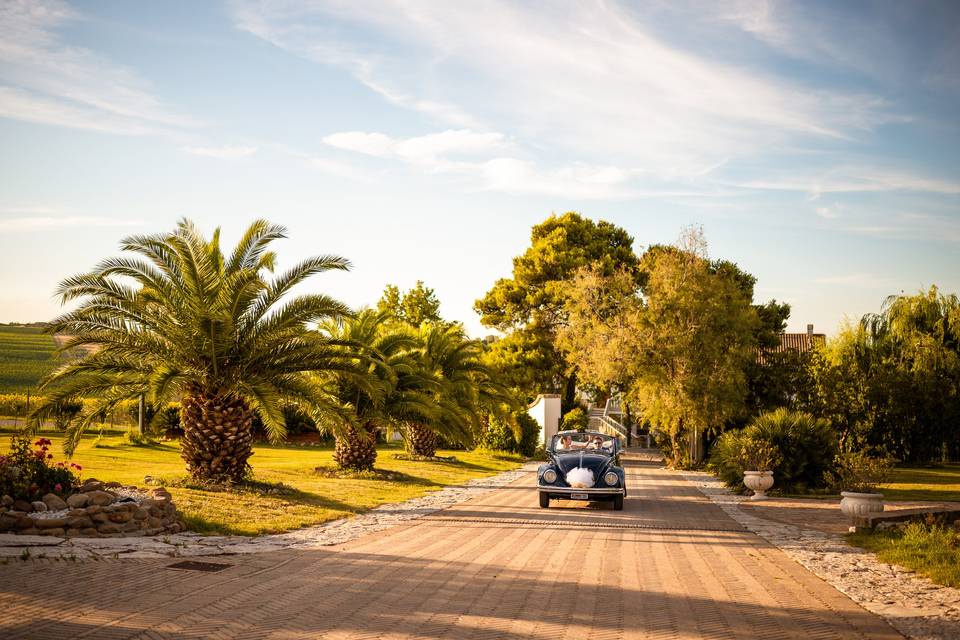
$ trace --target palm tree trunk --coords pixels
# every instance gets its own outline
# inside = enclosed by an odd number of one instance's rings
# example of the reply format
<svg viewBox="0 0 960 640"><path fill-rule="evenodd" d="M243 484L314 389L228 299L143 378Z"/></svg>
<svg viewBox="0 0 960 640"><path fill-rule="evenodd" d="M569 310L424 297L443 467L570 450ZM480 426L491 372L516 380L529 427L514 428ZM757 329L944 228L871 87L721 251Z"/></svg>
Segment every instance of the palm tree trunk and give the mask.
<svg viewBox="0 0 960 640"><path fill-rule="evenodd" d="M184 431L181 442L181 455L185 462L190 476L195 480L207 483L240 483L247 475L249 469L248 460L252 453L252 424L253 412L244 400L236 396L196 391L185 396L181 403L181 421Z"/></svg>
<svg viewBox="0 0 960 640"><path fill-rule="evenodd" d="M407 434L407 444L411 453L415 455L430 457L435 457L438 444L438 438L436 433L425 425L417 424L409 424Z"/></svg>
<svg viewBox="0 0 960 640"><path fill-rule="evenodd" d="M352 426L348 428L344 436L336 436L333 458L340 469L358 471L369 471L373 470L377 455L376 440L379 430L375 425L368 423L359 429Z"/></svg>

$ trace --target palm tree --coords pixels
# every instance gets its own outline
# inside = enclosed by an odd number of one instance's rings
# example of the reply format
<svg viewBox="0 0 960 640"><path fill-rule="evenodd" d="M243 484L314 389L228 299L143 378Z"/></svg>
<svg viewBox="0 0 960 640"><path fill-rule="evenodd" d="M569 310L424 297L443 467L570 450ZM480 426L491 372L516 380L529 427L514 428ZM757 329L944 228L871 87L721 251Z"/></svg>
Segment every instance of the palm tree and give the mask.
<svg viewBox="0 0 960 640"><path fill-rule="evenodd" d="M439 380L439 386L433 394L436 407L431 419L407 422L405 433L408 447L412 453L431 457L435 455L439 438L469 446L485 417L491 412L501 415L507 414L512 400L507 390L495 381L490 370L479 361L483 346L477 341L468 339L460 325L440 323L424 323L420 328L420 339L423 345L420 365L426 373Z"/></svg>
<svg viewBox="0 0 960 640"><path fill-rule="evenodd" d="M63 302L80 299L80 306L50 323L49 331L72 336L62 348L91 347L86 356L55 371L41 383L47 390L45 402L32 413L32 425L39 426L61 400L79 397L95 397L96 406L69 428L66 449L72 454L83 430L97 417L121 402L144 394L155 409L174 399L181 399L182 456L193 479L206 482L239 482L246 476L252 450L251 422L257 414L274 441L286 434L281 402L296 402L316 416L345 415L335 399L327 395L312 373L356 370L357 361L341 342L305 329L309 323L348 317L351 311L341 302L322 294L302 295L280 304L291 289L313 275L330 270L349 270L348 260L332 255L309 258L280 275L270 278L277 257L268 247L273 241L286 237L284 228L259 219L250 226L229 257L221 253L218 228L208 241L189 220L183 219L171 233L128 237L120 247L139 256L104 259L92 272L64 279L57 292Z"/></svg>
<svg viewBox="0 0 960 640"><path fill-rule="evenodd" d="M390 321L388 315L367 309L343 323L326 323L323 328L328 336L356 346L367 359L366 369L361 373L345 370L336 372L329 376L327 387L329 392L341 405L350 409L355 417L353 423L335 437L334 460L340 468L356 471L368 471L373 469L377 457L376 438L384 430L394 430L400 424L410 420L432 420L435 410L432 401L432 392L438 384L418 366L419 341L413 331Z"/></svg>

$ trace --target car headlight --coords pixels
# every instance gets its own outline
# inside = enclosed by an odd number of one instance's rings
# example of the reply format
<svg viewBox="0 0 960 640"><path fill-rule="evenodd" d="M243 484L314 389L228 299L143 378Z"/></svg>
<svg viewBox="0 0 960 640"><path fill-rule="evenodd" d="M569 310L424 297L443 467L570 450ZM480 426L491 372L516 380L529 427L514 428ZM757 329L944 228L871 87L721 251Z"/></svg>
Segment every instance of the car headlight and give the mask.
<svg viewBox="0 0 960 640"><path fill-rule="evenodd" d="M556 471L552 469L548 469L543 473L542 477L543 481L549 484L554 483L557 479L557 475Z"/></svg>
<svg viewBox="0 0 960 640"><path fill-rule="evenodd" d="M619 482L619 476L615 473L609 470L604 476L604 482L609 486L616 486Z"/></svg>

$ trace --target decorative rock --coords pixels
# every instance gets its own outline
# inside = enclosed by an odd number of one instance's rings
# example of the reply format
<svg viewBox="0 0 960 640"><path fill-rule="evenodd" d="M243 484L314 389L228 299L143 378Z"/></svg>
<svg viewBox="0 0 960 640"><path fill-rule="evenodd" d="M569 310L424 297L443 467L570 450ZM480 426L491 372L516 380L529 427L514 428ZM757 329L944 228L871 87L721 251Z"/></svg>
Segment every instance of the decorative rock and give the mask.
<svg viewBox="0 0 960 640"><path fill-rule="evenodd" d="M95 506L104 506L110 504L114 501L115 496L107 492L97 490L99 491L93 491L88 493L89 503Z"/></svg>
<svg viewBox="0 0 960 640"><path fill-rule="evenodd" d="M135 510L132 517L136 520L143 520L149 516L149 510L142 507L140 507Z"/></svg>
<svg viewBox="0 0 960 640"><path fill-rule="evenodd" d="M6 531L13 528L16 524L18 520L16 516L12 516L8 514L0 515L0 531Z"/></svg>
<svg viewBox="0 0 960 640"><path fill-rule="evenodd" d="M117 534L121 533L121 527L116 524L107 522L109 523L104 523L98 524L97 529L99 533L104 534Z"/></svg>
<svg viewBox="0 0 960 640"><path fill-rule="evenodd" d="M105 482L103 486L107 488L119 488L123 486L121 483L113 481L109 482Z"/></svg>
<svg viewBox="0 0 960 640"><path fill-rule="evenodd" d="M80 491L84 493L102 490L104 486L103 483L98 481L94 479L89 479L81 486Z"/></svg>
<svg viewBox="0 0 960 640"><path fill-rule="evenodd" d="M103 507L96 505L85 507L84 511L87 515L91 515L99 513L103 510Z"/></svg>
<svg viewBox="0 0 960 640"><path fill-rule="evenodd" d="M4 507L12 507L14 503L14 499L8 495L3 495L0 499L0 504Z"/></svg>
<svg viewBox="0 0 960 640"><path fill-rule="evenodd" d="M63 537L65 534L65 530L62 528L48 528L44 529L39 529L38 535L49 536Z"/></svg>
<svg viewBox="0 0 960 640"><path fill-rule="evenodd" d="M118 511L109 514L109 521L117 523L125 523L130 521L132 517L131 513L127 511Z"/></svg>
<svg viewBox="0 0 960 640"><path fill-rule="evenodd" d="M15 500L11 506L15 510L27 513L31 512L33 510L33 506L30 502L23 500Z"/></svg>
<svg viewBox="0 0 960 640"><path fill-rule="evenodd" d="M64 518L47 518L41 519L37 518L35 522L36 527L40 529L59 528L67 527L67 520Z"/></svg>
<svg viewBox="0 0 960 640"><path fill-rule="evenodd" d="M72 516L67 518L66 521L67 526L71 528L81 529L86 528L93 527L93 523L90 517L85 515L78 516Z"/></svg>
<svg viewBox="0 0 960 640"><path fill-rule="evenodd" d="M31 503L33 511L38 513L42 512L46 512L48 509L47 505L41 501L35 501Z"/></svg>
<svg viewBox="0 0 960 640"><path fill-rule="evenodd" d="M51 493L48 493L41 498L49 510L56 511L66 509L68 505L64 500L55 494Z"/></svg>
<svg viewBox="0 0 960 640"><path fill-rule="evenodd" d="M66 503L69 507L74 508L80 508L84 507L88 504L89 500L89 496L85 493L77 493L70 496L66 499Z"/></svg>

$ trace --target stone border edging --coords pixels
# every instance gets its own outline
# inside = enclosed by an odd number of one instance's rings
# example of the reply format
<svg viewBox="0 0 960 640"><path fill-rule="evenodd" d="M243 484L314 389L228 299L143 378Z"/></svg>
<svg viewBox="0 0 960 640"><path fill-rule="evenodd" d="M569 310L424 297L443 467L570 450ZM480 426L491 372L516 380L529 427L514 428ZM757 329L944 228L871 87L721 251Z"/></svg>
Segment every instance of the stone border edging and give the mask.
<svg viewBox="0 0 960 640"><path fill-rule="evenodd" d="M468 481L462 485L448 487L399 503L381 505L365 513L285 533L259 536L205 536L193 533L181 533L162 536L119 538L66 538L43 536L0 534L0 558L44 558L74 560L85 560L109 558L153 558L209 556L255 553L293 549L309 549L345 543L369 533L381 530L428 515L510 483L536 469L540 462L528 462L518 469Z"/></svg>
<svg viewBox="0 0 960 640"><path fill-rule="evenodd" d="M736 521L780 550L867 610L880 616L905 636L918 640L940 640L960 637L960 589L942 586L899 567L878 561L873 553L849 545L841 536L764 519L745 513L738 504L747 498L729 492L720 480L705 472L682 471L680 475L697 486L703 494Z"/></svg>

